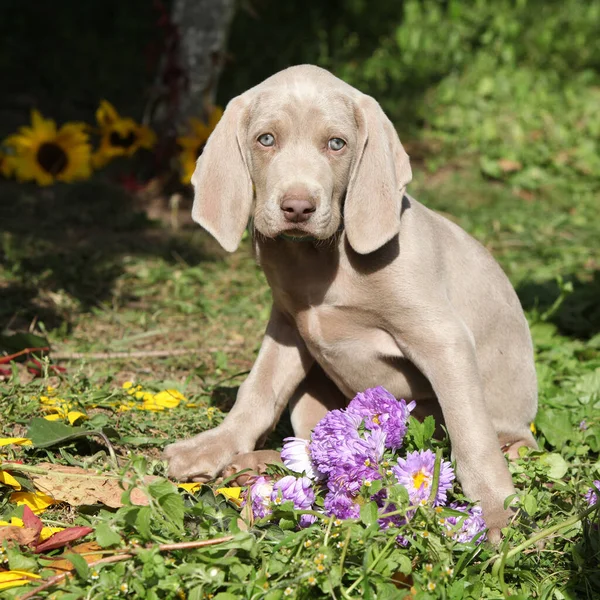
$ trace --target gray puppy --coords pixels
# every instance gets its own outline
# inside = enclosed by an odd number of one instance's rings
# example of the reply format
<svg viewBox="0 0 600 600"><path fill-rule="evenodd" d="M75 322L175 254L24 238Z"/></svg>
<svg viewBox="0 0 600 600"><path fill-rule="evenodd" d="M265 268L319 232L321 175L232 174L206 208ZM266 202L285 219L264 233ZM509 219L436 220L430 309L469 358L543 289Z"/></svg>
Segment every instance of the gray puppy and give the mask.
<svg viewBox="0 0 600 600"><path fill-rule="evenodd" d="M306 65L285 69L230 102L198 162L193 178L195 193L193 216L230 253L237 249L250 216L253 220L255 249L273 292L273 309L259 355L229 414L219 427L166 447L171 477L204 480L220 475L234 460L237 466L252 465L255 447L272 430L289 402L295 436L306 437L327 411L343 405L358 392L381 384L396 397L417 401L416 416L434 415L448 430L460 482L469 498L480 501L492 541L498 540L510 514L503 501L515 491L502 450L515 457L519 446L537 447L529 428L537 410L537 386L531 338L520 303L507 277L488 252L458 226L421 205L404 191L411 178L410 162L393 127L377 102L318 67Z"/></svg>

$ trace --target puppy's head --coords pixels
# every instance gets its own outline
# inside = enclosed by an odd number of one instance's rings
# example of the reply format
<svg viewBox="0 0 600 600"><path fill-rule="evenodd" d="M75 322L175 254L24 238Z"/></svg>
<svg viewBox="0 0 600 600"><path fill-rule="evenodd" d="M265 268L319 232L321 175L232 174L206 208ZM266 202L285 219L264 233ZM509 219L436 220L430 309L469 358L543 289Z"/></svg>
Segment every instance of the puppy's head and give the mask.
<svg viewBox="0 0 600 600"><path fill-rule="evenodd" d="M391 239L399 230L401 199L411 174L408 158L392 125L376 102L322 69L306 65L286 69L230 102L198 161L192 181L196 191L192 217L212 234L227 251L234 251L238 246L249 218L253 216L254 226L260 234L272 238L282 235L328 239L343 225L351 246L361 254L372 252Z"/></svg>

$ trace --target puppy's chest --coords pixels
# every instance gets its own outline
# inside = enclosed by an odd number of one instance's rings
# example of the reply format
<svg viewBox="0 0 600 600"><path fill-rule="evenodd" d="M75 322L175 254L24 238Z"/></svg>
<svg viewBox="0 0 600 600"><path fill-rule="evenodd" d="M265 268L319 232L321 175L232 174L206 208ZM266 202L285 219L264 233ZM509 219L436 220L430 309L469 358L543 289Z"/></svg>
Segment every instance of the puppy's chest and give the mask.
<svg viewBox="0 0 600 600"><path fill-rule="evenodd" d="M298 312L295 317L297 329L311 353L322 366L330 365L334 370L345 370L345 365L352 370L359 368L361 363L373 365L374 360L383 356L394 357L401 357L402 355L392 336L384 328L384 324L370 311L346 306L342 307L322 305L317 307L312 307Z"/></svg>

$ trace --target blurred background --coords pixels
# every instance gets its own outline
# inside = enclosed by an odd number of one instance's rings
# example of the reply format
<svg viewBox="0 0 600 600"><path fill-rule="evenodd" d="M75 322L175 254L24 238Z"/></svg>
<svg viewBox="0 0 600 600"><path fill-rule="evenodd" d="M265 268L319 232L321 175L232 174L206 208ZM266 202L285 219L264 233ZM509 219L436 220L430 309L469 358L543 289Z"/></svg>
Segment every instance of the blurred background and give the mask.
<svg viewBox="0 0 600 600"><path fill-rule="evenodd" d="M228 340L251 339L250 357L268 312L269 295L261 275L253 265L248 245L235 257L228 257L190 221L191 189L188 182L196 158L228 100L282 68L299 63L316 63L378 99L396 126L412 160L415 179L410 190L420 200L459 222L495 254L513 281L527 310L544 316L564 334L589 339L600 330L598 227L600 175L600 0L495 0L342 0L291 2L272 0L63 0L55 3L2 0L0 27L0 254L0 331L51 332L60 347L111 347L113 337L132 327L149 327L149 316L141 316L149 305L165 319L193 317L202 324L203 336L230 334ZM99 336L86 315L96 314L107 330ZM163 343L182 343L176 336Z"/></svg>

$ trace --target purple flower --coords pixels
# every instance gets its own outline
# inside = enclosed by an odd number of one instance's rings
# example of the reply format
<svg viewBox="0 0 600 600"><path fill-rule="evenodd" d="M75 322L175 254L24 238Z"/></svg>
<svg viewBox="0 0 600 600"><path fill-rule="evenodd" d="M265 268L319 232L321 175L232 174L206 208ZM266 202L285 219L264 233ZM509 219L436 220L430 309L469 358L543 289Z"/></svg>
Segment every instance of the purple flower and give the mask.
<svg viewBox="0 0 600 600"><path fill-rule="evenodd" d="M281 452L281 457L284 464L288 469L298 473L304 473L309 479L321 479L323 476L317 469L312 459L310 449L310 442L305 439L294 437L289 437L284 439L285 443Z"/></svg>
<svg viewBox="0 0 600 600"><path fill-rule="evenodd" d="M465 514L465 517L452 516L445 518L443 523L446 529L451 532L450 536L459 543L464 543L472 541L481 542L486 539L485 529L486 525L482 515L482 509L478 506L470 507L456 503L452 503L450 507Z"/></svg>
<svg viewBox="0 0 600 600"><path fill-rule="evenodd" d="M408 452L406 459L398 458L398 465L392 468L398 482L408 490L409 498L412 505L428 501L431 494L435 464L435 455L431 450ZM441 461L439 479L434 501L434 505L444 504L446 500L446 493L452 486L455 476L450 461Z"/></svg>
<svg viewBox="0 0 600 600"><path fill-rule="evenodd" d="M360 516L360 505L354 501L354 498L349 494L340 489L335 491L329 491L324 500L324 508L327 515L336 517L340 519L357 518Z"/></svg>
<svg viewBox="0 0 600 600"><path fill-rule="evenodd" d="M342 410L335 410L327 413L325 417L317 424L311 435L310 450L312 459L318 471L325 474L330 473L337 466L348 463L355 464L353 443L360 440L358 429L361 422L361 418Z"/></svg>
<svg viewBox="0 0 600 600"><path fill-rule="evenodd" d="M587 421L584 419L580 422L579 427L580 431L584 431L588 429Z"/></svg>
<svg viewBox="0 0 600 600"><path fill-rule="evenodd" d="M257 519L270 515L272 513L271 506L271 496L273 489L273 482L264 476L261 476L256 479L249 489L245 503L250 500L253 516Z"/></svg>
<svg viewBox="0 0 600 600"><path fill-rule="evenodd" d="M304 510L311 509L315 499L315 493L312 485L312 481L307 477L303 477L297 478L293 476L285 476L274 484L271 496L272 503L280 504L286 501L292 501L296 509ZM307 526L313 523L317 518L313 515L302 515L300 521L300 526Z"/></svg>
<svg viewBox="0 0 600 600"><path fill-rule="evenodd" d="M384 388L380 386L375 388L370 388L359 394L349 403L347 411L358 416L363 419L365 428L369 430L380 428L386 433L386 447L392 449L400 448L407 429L407 424L410 413L416 405L414 401L407 405L404 399L399 401Z"/></svg>
<svg viewBox="0 0 600 600"><path fill-rule="evenodd" d="M589 488L584 497L590 506L594 505L598 502L598 498L600 495L600 480L593 480L593 487Z"/></svg>

